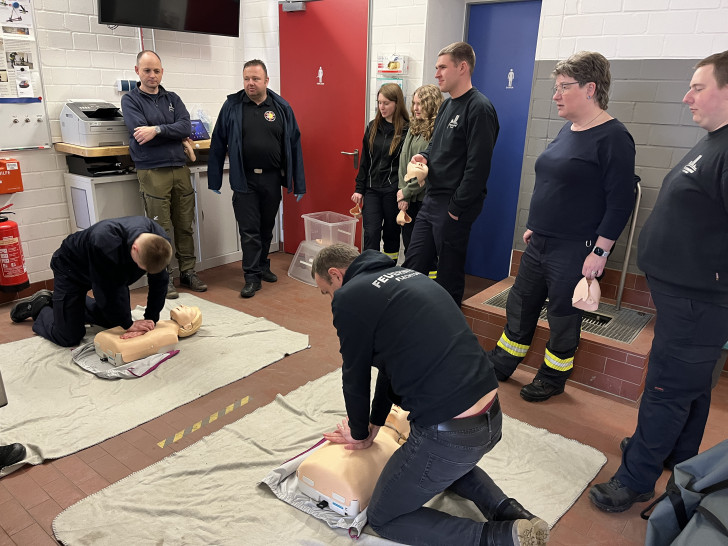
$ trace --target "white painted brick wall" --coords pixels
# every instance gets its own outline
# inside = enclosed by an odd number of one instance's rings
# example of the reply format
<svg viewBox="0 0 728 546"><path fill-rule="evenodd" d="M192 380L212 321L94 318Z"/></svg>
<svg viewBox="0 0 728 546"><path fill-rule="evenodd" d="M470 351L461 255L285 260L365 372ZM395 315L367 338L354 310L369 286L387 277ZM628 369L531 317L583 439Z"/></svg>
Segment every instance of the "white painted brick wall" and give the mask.
<svg viewBox="0 0 728 546"><path fill-rule="evenodd" d="M599 51L611 59L700 58L727 48L728 0L543 0L540 31L536 55L536 60L550 60L563 58L577 51L586 49Z"/></svg>
<svg viewBox="0 0 728 546"><path fill-rule="evenodd" d="M543 0L537 59L559 59L581 49L598 49L610 58L693 58L728 49L728 34L724 29L728 16L728 0ZM113 87L115 80L135 78L134 64L139 45L139 29L124 27L113 29L97 24L96 0L38 0L34 2L45 96L55 142L61 139L58 115L67 98L99 98L119 105L121 96ZM241 89L243 61L260 57L268 65L271 90L280 90L280 71L277 0L242 0L241 39L163 31L154 32L156 47L162 57L165 70L164 83L180 95L189 108L202 107L214 121L226 96ZM62 174L66 171L64 155L51 150L4 153L20 160L26 191L16 195L0 195L0 206L14 202L30 277L33 282L53 277L48 266L50 255L70 229ZM444 0L373 0L371 47L369 120L375 110L377 85L375 67L377 53L402 53L410 56L410 75L404 79L408 98L417 86L434 81L434 72L424 67L427 11ZM145 30L145 46L152 46L151 32Z"/></svg>

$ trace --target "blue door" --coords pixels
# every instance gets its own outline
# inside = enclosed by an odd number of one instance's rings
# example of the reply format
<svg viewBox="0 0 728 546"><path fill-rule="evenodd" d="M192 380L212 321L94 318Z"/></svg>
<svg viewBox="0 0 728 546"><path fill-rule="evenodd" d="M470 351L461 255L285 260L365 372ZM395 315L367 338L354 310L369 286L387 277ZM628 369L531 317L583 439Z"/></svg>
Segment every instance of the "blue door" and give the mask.
<svg viewBox="0 0 728 546"><path fill-rule="evenodd" d="M532 83L541 4L539 0L470 5L467 39L476 52L476 63L472 83L491 100L499 117L500 131L494 151L483 211L473 226L466 260L466 273L489 279L500 280L508 276L517 210L522 164Z"/></svg>

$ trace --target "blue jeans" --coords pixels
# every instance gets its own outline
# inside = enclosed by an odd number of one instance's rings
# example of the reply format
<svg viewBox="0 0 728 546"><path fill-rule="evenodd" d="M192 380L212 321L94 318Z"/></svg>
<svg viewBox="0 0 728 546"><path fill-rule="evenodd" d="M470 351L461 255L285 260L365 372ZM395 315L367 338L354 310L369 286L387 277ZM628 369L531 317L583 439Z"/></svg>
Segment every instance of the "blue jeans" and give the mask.
<svg viewBox="0 0 728 546"><path fill-rule="evenodd" d="M384 538L409 544L478 545L486 523L451 515L422 506L437 494L449 490L472 501L486 514L489 508L493 508L506 496L482 470L476 467L483 455L490 451L501 438L502 416L497 399L494 405L486 414L462 419L454 419L439 425L424 427L412 421L409 439L391 457L378 479L367 512L369 525ZM443 427L452 427L460 430L442 431Z"/></svg>

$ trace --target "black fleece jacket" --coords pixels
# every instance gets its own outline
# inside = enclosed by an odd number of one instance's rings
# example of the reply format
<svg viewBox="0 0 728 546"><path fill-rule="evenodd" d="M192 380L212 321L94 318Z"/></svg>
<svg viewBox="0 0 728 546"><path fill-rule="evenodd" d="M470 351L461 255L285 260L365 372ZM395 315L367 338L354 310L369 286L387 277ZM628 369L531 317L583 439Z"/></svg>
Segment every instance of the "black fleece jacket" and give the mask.
<svg viewBox="0 0 728 546"><path fill-rule="evenodd" d="M672 296L728 305L728 124L706 135L671 171L665 178L654 207L640 234L638 249L638 266L646 273L651 289Z"/></svg>
<svg viewBox="0 0 728 546"><path fill-rule="evenodd" d="M62 275L86 290L92 289L97 303L102 309L109 321L127 329L133 324L128 286L147 273L138 267L131 257L131 247L138 236L144 233L152 233L170 240L163 228L153 220L142 216L134 216L99 221L88 228L69 235L53 255L50 265L55 274ZM158 322L165 300L169 275L164 268L160 273L147 275L149 284L147 302L144 318Z"/></svg>
<svg viewBox="0 0 728 546"><path fill-rule="evenodd" d="M368 437L368 423L380 426L384 424L393 402L410 412L409 419L423 426L433 425L450 419L468 409L487 393L497 388L498 384L491 364L452 298L443 288L424 275L401 267L392 267L391 259L377 251L367 250L350 265L345 274L343 286L335 292L332 303L333 319L339 337L342 357L343 391L352 435L356 440ZM371 366L380 369L370 415Z"/></svg>
<svg viewBox="0 0 728 546"><path fill-rule="evenodd" d="M372 148L369 144L370 132L373 125L373 121L368 125L363 138L361 161L356 180L356 192L364 194L367 188L391 187L395 192L398 187L398 180L399 158L406 135L407 127L403 132L401 139L394 153L390 155L389 151L395 132L394 125L382 119L378 126Z"/></svg>

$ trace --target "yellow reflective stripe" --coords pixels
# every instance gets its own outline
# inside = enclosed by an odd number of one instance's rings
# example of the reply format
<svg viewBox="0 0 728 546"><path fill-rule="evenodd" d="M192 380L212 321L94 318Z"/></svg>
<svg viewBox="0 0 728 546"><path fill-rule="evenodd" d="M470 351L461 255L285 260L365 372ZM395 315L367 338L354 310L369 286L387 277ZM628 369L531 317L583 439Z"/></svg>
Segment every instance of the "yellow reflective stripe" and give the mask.
<svg viewBox="0 0 728 546"><path fill-rule="evenodd" d="M548 367L552 368L559 371L566 371L570 370L573 366L574 357L563 359L557 357L546 348L544 359L544 361Z"/></svg>
<svg viewBox="0 0 728 546"><path fill-rule="evenodd" d="M516 357L521 358L525 357L531 345L525 345L514 342L508 339L504 332L496 345L501 348L510 354Z"/></svg>
<svg viewBox="0 0 728 546"><path fill-rule="evenodd" d="M437 278L437 270L433 270L435 271L430 271L428 275L430 279L434 279L433 280Z"/></svg>
<svg viewBox="0 0 728 546"><path fill-rule="evenodd" d="M392 253L388 253L384 252L385 255L389 257L395 261L398 260L399 253L398 252Z"/></svg>

